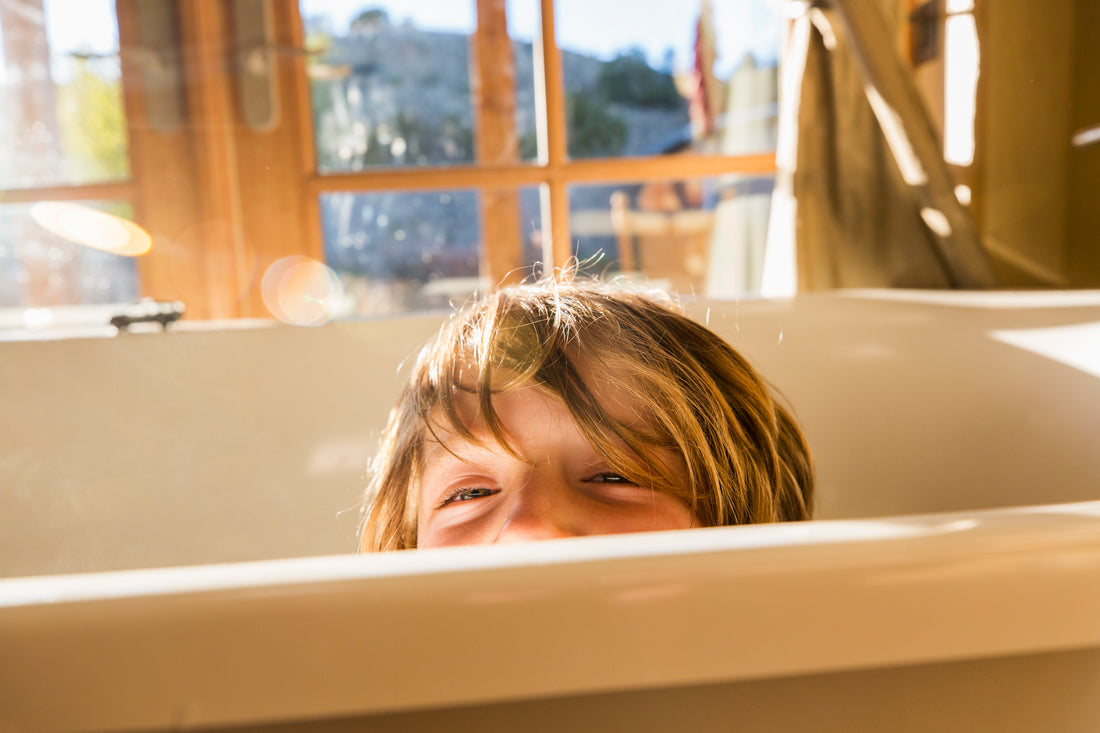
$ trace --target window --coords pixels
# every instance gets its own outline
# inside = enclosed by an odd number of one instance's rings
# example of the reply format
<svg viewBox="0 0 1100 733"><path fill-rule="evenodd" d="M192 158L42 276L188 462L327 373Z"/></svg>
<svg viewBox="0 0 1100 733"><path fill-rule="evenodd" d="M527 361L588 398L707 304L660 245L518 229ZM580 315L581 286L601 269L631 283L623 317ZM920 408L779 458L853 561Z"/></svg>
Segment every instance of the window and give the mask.
<svg viewBox="0 0 1100 733"><path fill-rule="evenodd" d="M235 0L218 4L164 0L0 0L4 63L0 70L5 114L0 133L0 281L4 307L34 311L60 304L126 303L140 297L184 302L189 318L272 317L307 325L353 314L386 314L441 307L475 291L527 276L536 262L559 266L575 256L595 271L645 278L690 294L731 295L757 289L774 167L778 51L782 23L775 3L700 0L699 4L652 0L629 10L614 0ZM147 252L80 242L43 219L42 202L60 202L135 223L152 238Z"/></svg>
<svg viewBox="0 0 1100 733"><path fill-rule="evenodd" d="M133 218L128 143L120 80L117 24L107 0L34 0L26 2L0 2L0 132L0 309L33 305L24 318L31 324L46 324L52 320L45 307L128 302L137 298L140 282L133 259L117 253L134 243L123 243L106 230L128 233L123 222ZM65 202L44 206L43 201Z"/></svg>
<svg viewBox="0 0 1100 733"><path fill-rule="evenodd" d="M360 6L331 0L301 0L307 44L314 53L308 65L326 262L339 273L350 308L363 313L433 306L502 281L526 276L535 261L559 264L574 255L598 271L640 275L686 292L738 293L758 287L775 143L777 60L780 23L769 3L648 4L646 13L624 13L621 3L576 1L449 4L394 2ZM726 242L738 252L716 253L737 263L720 278L708 274L713 241ZM541 52L556 45L561 53Z"/></svg>

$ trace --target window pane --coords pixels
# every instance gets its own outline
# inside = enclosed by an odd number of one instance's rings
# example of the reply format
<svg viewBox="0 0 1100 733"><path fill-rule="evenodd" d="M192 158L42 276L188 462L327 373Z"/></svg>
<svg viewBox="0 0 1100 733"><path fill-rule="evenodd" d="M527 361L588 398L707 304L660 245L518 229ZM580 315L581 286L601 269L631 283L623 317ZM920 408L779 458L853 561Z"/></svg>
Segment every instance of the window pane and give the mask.
<svg viewBox="0 0 1100 733"><path fill-rule="evenodd" d="M405 193L330 193L321 196L321 203L326 262L341 277L351 313L382 314L445 307L451 298L462 298L478 289L480 226L477 192L468 190Z"/></svg>
<svg viewBox="0 0 1100 733"><path fill-rule="evenodd" d="M349 172L377 166L431 166L470 163L477 159L473 69L472 36L477 25L475 3L452 0L394 0L358 3L339 0L301 0L300 5L307 36L306 45L317 54L308 64L318 169L322 172ZM534 89L532 72L533 0L513 0L507 5L508 31L514 33L511 52L515 90L511 101L498 94L493 105L514 103L513 119L515 156L530 159L535 156Z"/></svg>
<svg viewBox="0 0 1100 733"><path fill-rule="evenodd" d="M541 273L543 263L552 262L552 256L546 250L546 244L543 238L543 214L542 207L544 200L539 187L531 186L519 188L520 214L520 240L522 244L522 256L523 276Z"/></svg>
<svg viewBox="0 0 1100 733"><path fill-rule="evenodd" d="M733 154L774 150L777 112L777 64L781 26L780 4L765 0L715 0L709 3L644 2L634 5L627 13L619 0L556 0L555 8L566 98L568 149L572 157L653 155L678 152L686 149Z"/></svg>
<svg viewBox="0 0 1100 733"><path fill-rule="evenodd" d="M0 307L36 308L64 305L84 305L133 302L139 297L138 281L134 257L104 251L112 247L122 248L118 234L126 236L124 228L114 226L96 215L99 210L127 220L133 217L130 204L117 202L85 202L78 204L0 204ZM103 228L99 242L88 238L98 227ZM73 218L91 210L92 216L82 222ZM83 239L85 244L77 243L74 239Z"/></svg>
<svg viewBox="0 0 1100 733"><path fill-rule="evenodd" d="M513 44L516 99L515 104L515 121L519 159L532 162L538 155L533 51L535 38L540 34L540 0L507 0L506 5L508 34Z"/></svg>
<svg viewBox="0 0 1100 733"><path fill-rule="evenodd" d="M122 106L116 18L111 0L24 0L18 3L0 2L0 111L0 188L10 189L117 181L129 178L125 117Z"/></svg>
<svg viewBox="0 0 1100 733"><path fill-rule="evenodd" d="M727 297L760 292L773 178L724 176L719 178L571 187L569 192L571 233L576 245L573 254L586 263L585 270L605 275L620 274L644 279L653 285L688 295Z"/></svg>
<svg viewBox="0 0 1100 733"><path fill-rule="evenodd" d="M422 192L332 193L320 196L326 263L337 275L342 285L344 306L332 315L374 315L446 308L493 284L481 275L480 260L483 244L485 196L472 189ZM515 190L518 216L510 220L520 225L514 243L519 254L513 268L521 279L530 273L530 265L541 260L541 218L537 187L528 187Z"/></svg>

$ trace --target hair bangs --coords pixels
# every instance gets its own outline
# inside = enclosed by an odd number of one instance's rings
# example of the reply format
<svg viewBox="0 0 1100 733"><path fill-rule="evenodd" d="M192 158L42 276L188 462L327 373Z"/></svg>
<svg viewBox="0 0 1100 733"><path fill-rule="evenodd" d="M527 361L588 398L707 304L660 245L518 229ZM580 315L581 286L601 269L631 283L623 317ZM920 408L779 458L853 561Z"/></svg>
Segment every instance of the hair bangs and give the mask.
<svg viewBox="0 0 1100 733"><path fill-rule="evenodd" d="M429 345L420 352L372 468L363 531L363 548L398 549L416 547L420 474L430 441L445 447L453 436L478 444L491 439L514 456L518 451L493 403L494 395L530 386L561 401L589 443L626 479L683 501L703 526L805 519L812 515L813 463L802 431L767 383L736 350L704 326L685 317L670 297L618 282L576 281L567 273L493 292L457 311Z"/></svg>

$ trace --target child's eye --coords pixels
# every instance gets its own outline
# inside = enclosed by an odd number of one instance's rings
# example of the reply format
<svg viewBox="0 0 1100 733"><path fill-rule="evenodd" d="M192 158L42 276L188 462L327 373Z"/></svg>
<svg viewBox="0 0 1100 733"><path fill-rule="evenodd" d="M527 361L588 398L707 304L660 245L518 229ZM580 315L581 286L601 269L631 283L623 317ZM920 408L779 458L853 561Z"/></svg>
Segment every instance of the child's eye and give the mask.
<svg viewBox="0 0 1100 733"><path fill-rule="evenodd" d="M619 474L608 472L602 472L585 479L586 482L597 483L621 484L632 485L634 482Z"/></svg>
<svg viewBox="0 0 1100 733"><path fill-rule="evenodd" d="M452 503L468 501L479 499L491 496L499 493L499 489L492 489L484 487L469 488L459 489L445 496L436 508L442 508Z"/></svg>

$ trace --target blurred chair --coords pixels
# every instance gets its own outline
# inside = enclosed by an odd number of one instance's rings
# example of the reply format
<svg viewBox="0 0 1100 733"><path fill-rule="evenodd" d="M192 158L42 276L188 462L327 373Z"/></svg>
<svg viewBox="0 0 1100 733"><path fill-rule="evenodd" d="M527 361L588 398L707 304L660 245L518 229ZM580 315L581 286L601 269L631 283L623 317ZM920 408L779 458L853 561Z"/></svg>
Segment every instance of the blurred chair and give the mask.
<svg viewBox="0 0 1100 733"><path fill-rule="evenodd" d="M618 190L611 197L611 221L618 243L621 271L625 274L640 272L646 279L665 282L670 289L682 293L703 293L709 261L711 237L714 229L715 215L714 210L683 209L656 211L638 210L631 207L629 194Z"/></svg>

